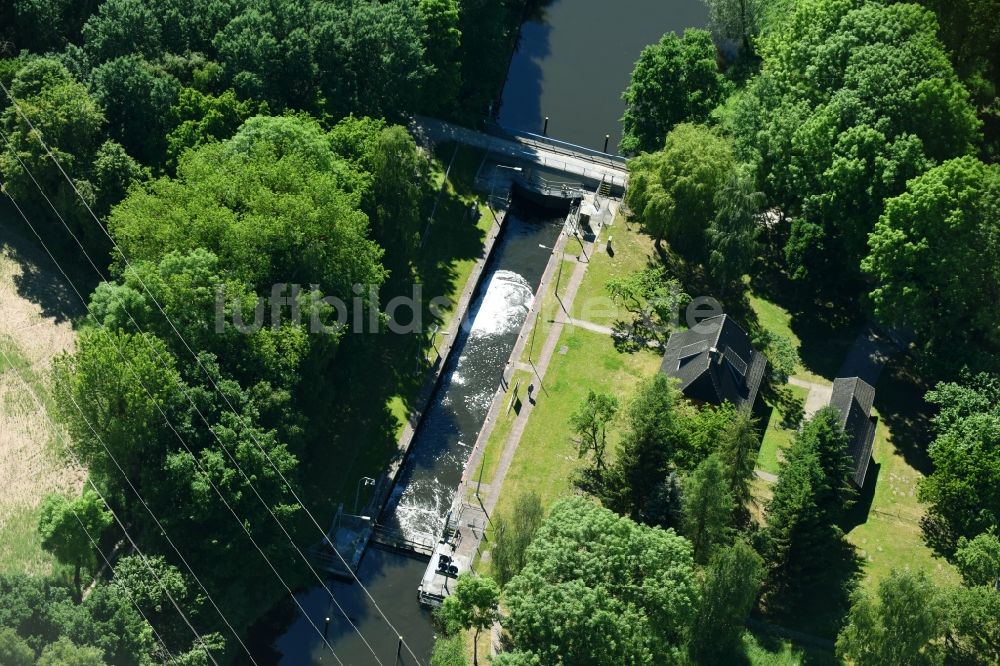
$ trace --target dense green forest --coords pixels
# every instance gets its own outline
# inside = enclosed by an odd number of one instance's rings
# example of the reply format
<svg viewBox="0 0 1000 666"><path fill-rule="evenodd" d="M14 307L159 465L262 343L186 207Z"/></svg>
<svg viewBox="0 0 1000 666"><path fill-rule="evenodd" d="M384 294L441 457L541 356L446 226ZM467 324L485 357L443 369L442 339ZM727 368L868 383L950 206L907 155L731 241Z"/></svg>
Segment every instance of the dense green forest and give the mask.
<svg viewBox="0 0 1000 666"><path fill-rule="evenodd" d="M4 188L60 260L79 265L95 288L88 301L75 351L56 360L53 379L56 413L72 440L72 458L86 465L91 486L81 498L52 497L45 546L75 572L75 581L4 578L3 587L2 654L30 654L25 663L49 663L49 651L76 649L80 663L136 664L171 659L187 664L240 659L247 630L276 601L305 582L293 544L315 541L314 524L301 511L319 480L302 473L350 452L351 394L359 367L383 365L386 386L398 381L390 368L403 356L411 358L423 341L402 342L395 351L336 332L336 312L320 308L316 314L333 335L310 335L310 324L289 318L292 309L333 296L352 303L354 284L366 285L362 308L377 314L383 302L418 281L435 280L418 266L417 246L435 186L428 157L398 123L417 112L473 123L488 112L501 87L519 24L533 3L453 0L323 2L307 0L40 2L0 2L0 81L11 94L2 96L0 171ZM119 543L126 531L155 566L128 557L114 563L114 578L80 604L82 580L98 569L95 547ZM305 285L250 333L238 327L240 311L252 320L258 297L278 284ZM224 288L226 309L216 328L217 287ZM93 522L75 523L84 507L96 507ZM342 404L341 416L329 419L332 404Z"/></svg>
<svg viewBox="0 0 1000 666"><path fill-rule="evenodd" d="M53 361L53 411L88 479L79 497L46 497L38 527L43 545L64 568L55 576L0 575L0 664L241 663L250 626L307 579L296 549L318 538L309 508L331 501L322 474L358 447L357 430L392 448L395 420L386 412L362 423L360 404L414 381L409 370L426 341L423 333L398 341L345 334L332 307L319 307L308 323L292 314L330 297L355 302L380 331L389 298L449 276L422 252L421 235L439 188L432 158L405 130L409 116L428 113L472 126L495 108L520 23L544 2L513 0L3 0L0 11L0 169L3 187L54 254L90 276L76 346ZM657 303L664 321L686 291L744 299L747 274L777 275L819 307L845 302L912 338L910 370L929 391L932 472L919 486L927 542L961 572L962 585L942 586L921 573L897 571L872 593L858 592L858 560L842 529L857 493L849 486L844 434L830 410L820 410L795 433L768 502L762 506L752 496L759 435L753 415L727 407L695 408L660 374L621 399L596 386L571 419L586 467L574 484L580 495L546 507L525 496L512 515L498 516L492 578L464 576L440 613L442 635L488 631L503 610L508 647L494 664L713 664L746 658L745 622L753 612L774 620L811 613L822 597L840 656L857 664L1000 663L1000 575L1000 214L1000 25L998 0L910 3L873 0L708 0L712 25L666 36L642 52L625 92L622 150L631 155L628 205L666 264L608 282L618 302ZM778 394L797 360L787 340L753 331L771 361L770 380ZM248 331L242 324L262 295L285 298ZM460 640L439 640L434 663L456 663ZM103 560L117 545L137 553Z"/></svg>

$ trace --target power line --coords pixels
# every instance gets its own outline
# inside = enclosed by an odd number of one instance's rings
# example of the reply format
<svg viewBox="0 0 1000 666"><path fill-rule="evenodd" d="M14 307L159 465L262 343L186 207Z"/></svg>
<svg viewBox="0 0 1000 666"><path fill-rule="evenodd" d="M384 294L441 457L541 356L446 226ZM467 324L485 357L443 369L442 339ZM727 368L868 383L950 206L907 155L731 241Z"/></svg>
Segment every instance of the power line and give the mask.
<svg viewBox="0 0 1000 666"><path fill-rule="evenodd" d="M263 499L255 486L231 452L223 443L220 438L185 388L182 392L212 435L250 487L254 494L274 520L282 531L292 546L298 553L320 585L326 589L332 602L338 609L351 627L360 637L378 663L382 663L367 639L360 631L345 610L337 600L316 571L300 548L294 541L287 529L264 499ZM197 458L163 412L156 406L174 434L189 453L201 472L208 478L210 484L237 521L242 526L262 556L268 563L278 578L294 598L294 594L268 559L262 550L253 539L246 527L210 478ZM89 255L81 242L69 227L65 220L42 189L32 173L15 152L15 158L31 179L57 217L79 246L84 255L95 271L100 277L100 272ZM162 367L168 368L168 365L155 348L144 335L145 333L135 320L131 313L119 297L115 295L116 300L126 313L134 326L140 334L147 346L156 356ZM332 647L327 640L325 631L320 633L318 627L302 608L304 614L317 632L321 635L325 644L333 651ZM67 274L59 268L80 298L88 312L92 315L90 308ZM6 135L0 130L0 134L13 152L13 146ZM26 222L41 242L41 237L25 216ZM115 345L124 363L129 364L120 349ZM260 446L258 441L257 445L259 450L266 455L266 451ZM58 262L50 252L49 255L58 267ZM239 420L239 415L233 410L232 414ZM133 375L142 386L142 383L133 371ZM101 327L107 330L103 323L97 322ZM147 395L152 396L144 384ZM269 462L273 463L268 455Z"/></svg>
<svg viewBox="0 0 1000 666"><path fill-rule="evenodd" d="M253 544L286 589L318 634L322 637L323 641L337 660L340 661L326 637L325 632L320 632L319 627L312 620L295 597L291 589L278 572L262 549L254 539L247 528L239 518L235 511L209 476L194 453L183 439L157 404L157 409L174 434L191 456L192 459L206 478L219 497L233 515L234 519L241 525ZM264 500L238 462L229 450L222 442L218 435L208 422L188 393L184 391L185 396L194 408L216 440L239 471L258 499L271 516L282 530L289 541L306 563L319 583L325 587L323 581L310 564L308 560L301 550L291 537L288 531ZM82 244L66 223L62 216L42 189L35 177L15 152L15 158L21 166L28 174L34 184L66 229L78 244L92 266L100 276L100 273ZM333 597L333 593L328 591L332 601L354 630L357 631L362 640L372 653L378 663L383 663L378 658L374 650L337 600ZM86 301L52 254L46 246L46 252L62 273L84 305L88 312L90 312L90 308ZM121 301L116 295L116 299L126 312L139 332L143 333L141 328ZM147 345L156 355L158 360L160 360L163 367L167 367L162 358L156 350L146 338L142 336ZM45 247L44 242L32 224L23 213L21 213L28 225ZM132 374L140 384L152 400L152 395L133 370ZM132 370L132 366L128 362L121 350L121 348L115 345L119 355L128 367ZM1 135L10 147L11 142L3 132L0 132L0 137ZM102 323L101 328L107 329Z"/></svg>
<svg viewBox="0 0 1000 666"><path fill-rule="evenodd" d="M133 484L124 470L94 427L86 417L82 409L70 393L70 399L74 406L107 453L112 462L122 475L126 483L149 514L168 543L183 563L226 625L243 647L250 654L242 640L215 602L212 596L182 554ZM43 248L59 269L70 285L81 299L80 293L51 253L39 234L13 198L10 198L11 202L39 240ZM73 456L78 465L83 467L78 457ZM120 357L125 361L123 353L118 349ZM132 369L126 360L126 365Z"/></svg>
<svg viewBox="0 0 1000 666"><path fill-rule="evenodd" d="M129 534L124 524L88 475L87 480L91 487L107 508L129 542L138 554L149 571L154 576L166 595L187 625L191 630L199 643L213 663L217 663L198 632L181 609L160 577L149 563L148 559ZM15 373L51 426L55 429L55 425L38 397L16 367L10 364L10 357L0 347L0 352L12 367ZM115 570L102 551L76 511L71 505L71 510L93 546L111 570L114 577ZM130 593L126 589L126 593L153 631L168 656L170 652L156 628L151 623ZM67 451L74 458L76 465L81 466L81 462L63 436L59 435Z"/></svg>
<svg viewBox="0 0 1000 666"><path fill-rule="evenodd" d="M86 209L97 225L107 237L128 268L132 270L142 287L170 327L203 372L214 389L223 399L236 419L243 424L246 431L272 467L288 488L292 495L321 535L326 539L326 532L320 525L283 473L275 464L272 458L261 445L252 428L248 428L227 396L220 390L211 374L204 366L199 356L194 352L140 276L133 268L122 250L96 215L44 140L5 85L0 80L0 86L11 101L16 111L26 122L52 162L56 165L62 175L80 199ZM389 627L400 640L417 664L421 663L412 649L392 623L350 566L337 549L332 548L338 558Z"/></svg>

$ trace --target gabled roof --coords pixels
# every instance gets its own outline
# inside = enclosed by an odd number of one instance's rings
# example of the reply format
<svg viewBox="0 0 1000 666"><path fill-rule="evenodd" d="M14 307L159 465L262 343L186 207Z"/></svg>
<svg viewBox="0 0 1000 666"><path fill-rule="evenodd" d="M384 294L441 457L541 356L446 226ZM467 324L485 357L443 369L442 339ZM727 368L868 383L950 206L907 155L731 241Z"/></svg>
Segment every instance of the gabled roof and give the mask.
<svg viewBox="0 0 1000 666"><path fill-rule="evenodd" d="M690 398L716 404L728 401L737 406L753 407L767 361L763 354L752 349L749 338L745 331L729 317L724 314L703 320L693 328L672 334L667 343L660 371L680 380L680 390Z"/></svg>
<svg viewBox="0 0 1000 666"><path fill-rule="evenodd" d="M859 488L863 487L872 452L877 420L871 414L875 391L871 385L857 377L837 378L834 382L830 405L836 409L840 416L840 424L849 437L848 450L854 464L852 480Z"/></svg>

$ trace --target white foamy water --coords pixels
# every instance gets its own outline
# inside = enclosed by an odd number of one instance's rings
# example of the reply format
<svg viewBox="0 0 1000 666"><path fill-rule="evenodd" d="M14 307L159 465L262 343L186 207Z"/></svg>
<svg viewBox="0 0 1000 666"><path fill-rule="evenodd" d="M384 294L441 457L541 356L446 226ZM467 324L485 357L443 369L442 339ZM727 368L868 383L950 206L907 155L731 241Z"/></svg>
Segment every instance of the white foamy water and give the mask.
<svg viewBox="0 0 1000 666"><path fill-rule="evenodd" d="M533 291L529 283L520 274L507 270L498 270L491 277L484 296L472 317L471 337L477 337L501 335L517 329L533 303Z"/></svg>
<svg viewBox="0 0 1000 666"><path fill-rule="evenodd" d="M421 426L413 445L417 448L411 454L408 472L394 491L393 518L401 532L412 537L422 534L438 535L454 494L457 477L467 460L471 445L466 443L475 437L495 392L512 344L512 338L521 327L533 303L533 290L527 280L513 271L497 270L490 277L467 321L468 341L455 365L442 381L441 392Z"/></svg>
<svg viewBox="0 0 1000 666"><path fill-rule="evenodd" d="M441 528L442 518L447 511L453 494L452 489L443 488L435 479L416 479L411 481L398 499L394 512L394 516L402 532L411 537L419 535L437 535Z"/></svg>

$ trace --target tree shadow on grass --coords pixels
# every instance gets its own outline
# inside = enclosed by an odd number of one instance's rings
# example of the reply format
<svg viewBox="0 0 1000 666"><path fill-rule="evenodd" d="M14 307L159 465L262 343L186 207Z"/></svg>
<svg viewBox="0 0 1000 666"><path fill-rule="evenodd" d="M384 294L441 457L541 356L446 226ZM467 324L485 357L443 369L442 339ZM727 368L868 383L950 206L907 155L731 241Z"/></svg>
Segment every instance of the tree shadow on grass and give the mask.
<svg viewBox="0 0 1000 666"><path fill-rule="evenodd" d="M769 601L766 617L769 621L790 629L828 640L834 640L842 627L846 615L850 608L851 596L860 582L863 568L863 560L852 545L843 538L833 539L823 551L823 561L810 568L819 573L810 578L796 581L789 589L784 590Z"/></svg>
<svg viewBox="0 0 1000 666"><path fill-rule="evenodd" d="M872 505L882 465L873 461L869 465L867 472L864 486L859 493L853 505L848 509L840 523L841 529L846 533L867 522Z"/></svg>
<svg viewBox="0 0 1000 666"><path fill-rule="evenodd" d="M0 201L0 253L10 257L20 267L20 274L15 276L13 282L18 294L40 307L43 316L54 318L57 323L77 320L85 314L86 310L76 291L84 298L88 298L100 279L76 245L69 247L70 238L63 227L52 225L52 233L44 242L55 258L55 263L7 199ZM92 258L99 268L107 257L90 252ZM36 224L40 234L49 228L41 228ZM69 276L70 283L63 275L60 268Z"/></svg>
<svg viewBox="0 0 1000 666"><path fill-rule="evenodd" d="M791 280L777 268L769 267L752 277L750 287L754 293L780 306L791 314L790 328L800 341L799 354L803 365L807 370L831 380L835 378L847 351L853 343L859 330L866 323L866 316L853 294L859 293L850 286L835 293L825 293L819 292L802 283ZM749 318L756 322L756 316L748 313ZM747 302L746 307L752 311Z"/></svg>
<svg viewBox="0 0 1000 666"><path fill-rule="evenodd" d="M891 430L893 448L902 455L908 464L926 476L933 470L927 450L935 434L931 419L936 409L923 399L930 387L925 385L910 371L909 360L904 356L898 356L889 361L876 387L875 406L883 423Z"/></svg>

